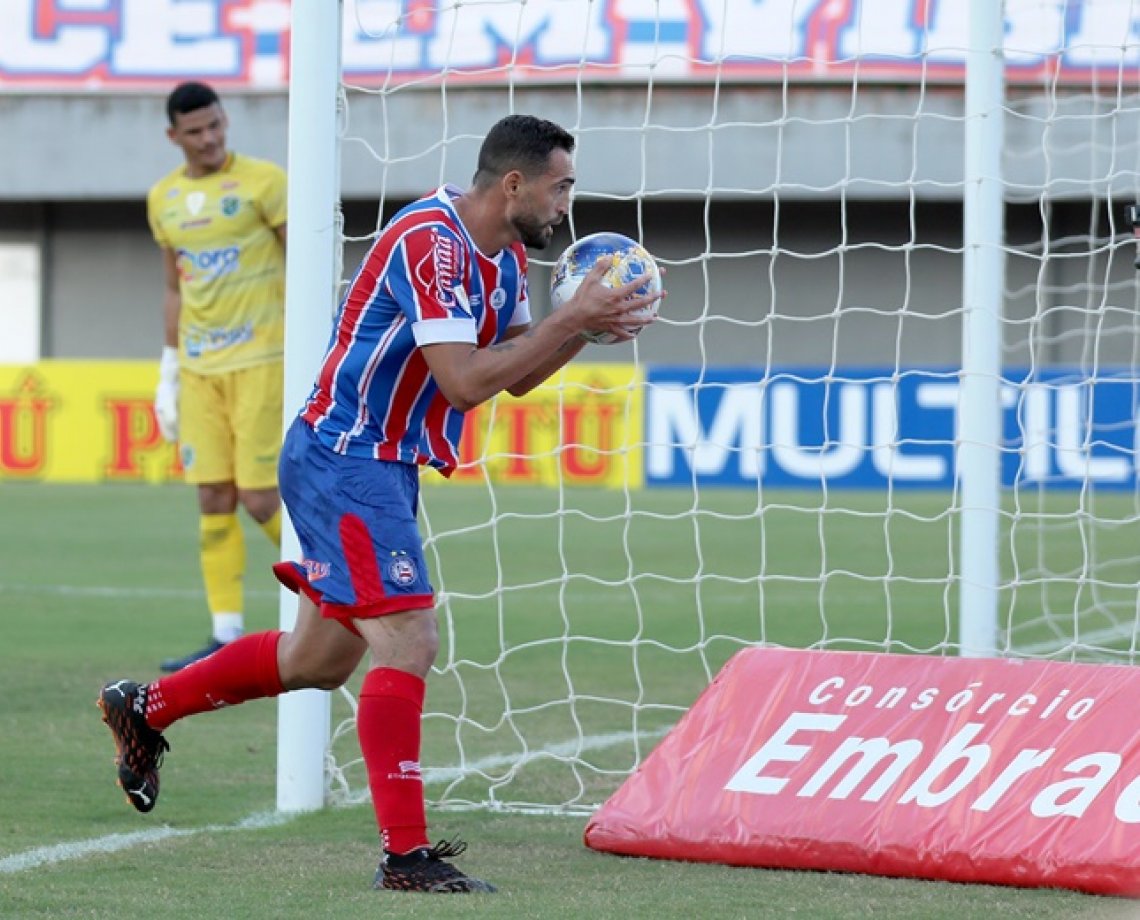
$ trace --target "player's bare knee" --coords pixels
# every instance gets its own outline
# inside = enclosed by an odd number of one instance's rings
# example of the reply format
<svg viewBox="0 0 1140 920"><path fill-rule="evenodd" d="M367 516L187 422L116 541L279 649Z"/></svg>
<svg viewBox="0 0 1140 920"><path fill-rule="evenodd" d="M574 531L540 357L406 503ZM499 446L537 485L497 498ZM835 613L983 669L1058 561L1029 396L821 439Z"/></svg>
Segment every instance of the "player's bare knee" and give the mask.
<svg viewBox="0 0 1140 920"><path fill-rule="evenodd" d="M302 689L311 689L334 690L344 685L352 674L359 659L350 660L335 660L323 659L312 656L292 656L279 664L281 682L287 690Z"/></svg>
<svg viewBox="0 0 1140 920"><path fill-rule="evenodd" d="M267 522L277 511L280 506L280 498L276 489L259 489L257 490L239 490L237 494L238 501L253 520L260 524Z"/></svg>
<svg viewBox="0 0 1140 920"><path fill-rule="evenodd" d="M310 673L307 686L312 688L331 691L339 688L345 684L353 672L354 667L346 667L342 664L331 663L325 663L320 666L314 667Z"/></svg>
<svg viewBox="0 0 1140 920"><path fill-rule="evenodd" d="M438 621L433 611L429 611L415 617L414 626L410 636L413 655L422 666L425 672L430 669L438 653L439 643Z"/></svg>
<svg viewBox="0 0 1140 920"><path fill-rule="evenodd" d="M437 620L433 610L416 610L398 613L376 618L355 621L368 643L373 667L387 667L405 671L424 677L429 672L438 652L439 640Z"/></svg>
<svg viewBox="0 0 1140 920"><path fill-rule="evenodd" d="M238 500L238 490L233 482L200 483L197 488L200 511L205 514L228 514L236 511Z"/></svg>
<svg viewBox="0 0 1140 920"><path fill-rule="evenodd" d="M413 641L419 657L426 663L426 667L430 669L438 653L439 645L439 637L437 621L434 615L421 617Z"/></svg>
<svg viewBox="0 0 1140 920"><path fill-rule="evenodd" d="M352 675L363 654L364 649L363 642L357 647L342 646L332 647L306 639L295 633L286 633L278 648L278 667L280 680L287 690L304 689L316 689L331 690L341 687Z"/></svg>

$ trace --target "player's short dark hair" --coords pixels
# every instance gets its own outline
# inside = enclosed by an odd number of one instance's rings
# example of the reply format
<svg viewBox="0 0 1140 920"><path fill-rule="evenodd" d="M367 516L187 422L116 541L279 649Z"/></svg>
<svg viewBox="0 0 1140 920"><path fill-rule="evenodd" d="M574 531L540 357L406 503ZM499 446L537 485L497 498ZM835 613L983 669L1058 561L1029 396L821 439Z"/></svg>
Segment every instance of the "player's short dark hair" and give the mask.
<svg viewBox="0 0 1140 920"><path fill-rule="evenodd" d="M218 95L209 85L195 81L188 81L180 84L171 91L166 100L166 112L171 126L175 125L177 115L189 113L220 102Z"/></svg>
<svg viewBox="0 0 1140 920"><path fill-rule="evenodd" d="M504 117L490 129L480 148L474 180L475 185L488 183L516 169L529 177L541 174L546 168L550 154L557 148L572 154L576 141L569 132L553 122L530 115L515 114Z"/></svg>

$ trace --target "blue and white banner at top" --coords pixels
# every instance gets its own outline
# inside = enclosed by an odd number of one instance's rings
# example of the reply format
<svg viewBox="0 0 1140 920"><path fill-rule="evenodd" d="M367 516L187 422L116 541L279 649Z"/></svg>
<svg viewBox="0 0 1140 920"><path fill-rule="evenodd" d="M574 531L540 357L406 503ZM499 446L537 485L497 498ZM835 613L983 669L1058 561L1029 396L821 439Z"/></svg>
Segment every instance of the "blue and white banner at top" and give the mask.
<svg viewBox="0 0 1140 920"><path fill-rule="evenodd" d="M366 87L436 78L458 83L637 81L823 81L960 82L964 79L969 4L964 0L534 0L463 4L452 0L344 0L342 62L346 81ZM0 89L164 89L177 80L202 79L224 86L282 89L288 84L291 10L288 0L0 0ZM1007 79L1012 83L1140 83L1140 5L1132 0L1005 0Z"/></svg>
<svg viewBox="0 0 1140 920"><path fill-rule="evenodd" d="M959 372L953 369L783 368L769 369L672 367L650 366L645 389L645 483L650 486L699 484L703 485L797 487L946 489L954 485L960 390ZM1002 483L1008 487L1135 489L1140 481L1140 380L1126 374L1104 373L1092 376L1078 370L1059 368L1041 372L1006 371L1001 388L1003 426L1001 451Z"/></svg>

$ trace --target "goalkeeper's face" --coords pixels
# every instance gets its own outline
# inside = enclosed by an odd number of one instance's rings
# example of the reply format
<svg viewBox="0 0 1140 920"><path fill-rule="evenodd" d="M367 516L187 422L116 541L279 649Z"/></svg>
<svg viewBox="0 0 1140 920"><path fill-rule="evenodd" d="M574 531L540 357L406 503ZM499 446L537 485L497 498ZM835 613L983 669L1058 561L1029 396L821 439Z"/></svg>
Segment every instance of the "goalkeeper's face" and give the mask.
<svg viewBox="0 0 1140 920"><path fill-rule="evenodd" d="M528 248L545 249L552 241L555 227L561 223L569 211L571 191L574 183L573 165L569 153L561 149L555 149L550 155L547 170L541 174L524 180L510 216L511 221L520 239Z"/></svg>
<svg viewBox="0 0 1140 920"><path fill-rule="evenodd" d="M224 112L219 104L215 103L186 113L178 113L175 117L175 124L166 130L170 140L183 151L190 176L201 176L215 172L224 166L227 156L226 136L227 120Z"/></svg>

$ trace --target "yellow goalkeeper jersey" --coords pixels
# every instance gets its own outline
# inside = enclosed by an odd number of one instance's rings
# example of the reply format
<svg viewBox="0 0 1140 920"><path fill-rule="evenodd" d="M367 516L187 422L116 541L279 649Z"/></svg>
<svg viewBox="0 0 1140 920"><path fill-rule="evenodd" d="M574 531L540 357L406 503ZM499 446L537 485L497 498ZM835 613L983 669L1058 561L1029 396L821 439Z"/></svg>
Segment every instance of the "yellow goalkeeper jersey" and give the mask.
<svg viewBox="0 0 1140 920"><path fill-rule="evenodd" d="M286 175L275 163L231 153L221 171L199 178L189 178L181 166L151 186L147 201L148 220L157 245L175 252L180 281L181 304L179 342L180 366L200 374L220 373L283 358L285 253L274 231L286 222Z"/></svg>

